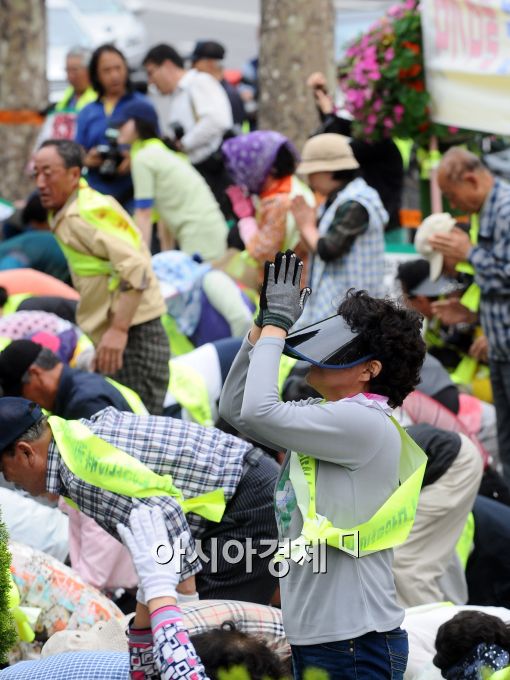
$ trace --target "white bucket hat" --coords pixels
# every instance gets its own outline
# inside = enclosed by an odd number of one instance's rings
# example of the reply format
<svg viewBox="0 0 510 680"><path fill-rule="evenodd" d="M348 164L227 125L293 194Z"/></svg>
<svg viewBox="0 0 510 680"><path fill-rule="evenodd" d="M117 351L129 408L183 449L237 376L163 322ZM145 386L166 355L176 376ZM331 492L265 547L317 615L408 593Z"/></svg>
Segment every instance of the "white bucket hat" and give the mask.
<svg viewBox="0 0 510 680"><path fill-rule="evenodd" d="M92 650L96 650L119 651L124 652L128 651L128 643L124 625L114 617L107 621L101 621L97 623L88 630L67 630L59 631L53 634L44 645L41 651L41 657L45 657L65 652L70 652Z"/></svg>
<svg viewBox="0 0 510 680"><path fill-rule="evenodd" d="M430 277L431 281L435 281L440 277L443 267L443 254L433 250L428 241L429 237L438 233L447 233L451 231L456 223L455 219L448 213L437 213L431 215L424 220L418 228L416 234L414 244L417 251L429 261L430 267Z"/></svg>

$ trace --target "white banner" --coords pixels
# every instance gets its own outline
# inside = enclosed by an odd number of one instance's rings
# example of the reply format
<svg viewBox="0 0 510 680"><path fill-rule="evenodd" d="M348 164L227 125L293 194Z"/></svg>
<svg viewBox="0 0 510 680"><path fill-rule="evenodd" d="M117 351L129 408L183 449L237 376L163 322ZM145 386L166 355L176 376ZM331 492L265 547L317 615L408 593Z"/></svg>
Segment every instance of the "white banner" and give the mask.
<svg viewBox="0 0 510 680"><path fill-rule="evenodd" d="M426 70L427 88L432 97L432 117L434 121L448 125L501 134L510 135L510 0L421 0L422 24Z"/></svg>

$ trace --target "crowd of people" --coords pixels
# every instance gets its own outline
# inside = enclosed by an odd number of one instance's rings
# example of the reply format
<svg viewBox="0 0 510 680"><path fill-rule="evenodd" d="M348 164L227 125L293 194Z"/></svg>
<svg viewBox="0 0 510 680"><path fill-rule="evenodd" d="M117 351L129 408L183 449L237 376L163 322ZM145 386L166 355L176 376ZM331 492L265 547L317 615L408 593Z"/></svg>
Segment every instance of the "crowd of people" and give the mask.
<svg viewBox="0 0 510 680"><path fill-rule="evenodd" d="M5 220L0 248L0 505L11 541L14 579L24 605L79 616L80 602L57 594L57 583L88 584L96 595L96 616L51 636L37 621L25 623L15 662L0 672L1 678L183 678L191 680L239 677L301 680L318 669L331 678L502 679L510 666L510 331L510 186L492 175L477 155L455 146L442 157L437 181L455 214L441 213L426 217L414 236L417 256L401 263L395 275L402 295L391 300L386 287L385 232L398 226L405 164L393 139L371 144L350 138L350 121L334 106L321 73L307 80L318 109L318 125L301 149L277 130L257 130L248 103L254 99L225 79L222 44L201 40L187 62L170 44L154 45L143 60L148 82L145 94L132 83L125 58L113 44L67 54L68 91L51 113L28 164L35 186L19 214ZM32 585L42 569L48 585L43 599ZM110 611L100 604L105 596L116 605Z"/></svg>

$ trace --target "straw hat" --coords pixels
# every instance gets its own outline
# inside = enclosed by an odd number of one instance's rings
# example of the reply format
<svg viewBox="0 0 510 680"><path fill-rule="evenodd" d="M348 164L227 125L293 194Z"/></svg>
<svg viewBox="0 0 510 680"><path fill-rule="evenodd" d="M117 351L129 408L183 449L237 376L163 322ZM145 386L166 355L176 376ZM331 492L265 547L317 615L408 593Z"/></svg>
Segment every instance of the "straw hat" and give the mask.
<svg viewBox="0 0 510 680"><path fill-rule="evenodd" d="M312 137L305 143L302 154L302 159L296 171L300 174L307 175L315 172L349 170L359 169L359 165L354 156L349 142L349 138L335 133L326 133Z"/></svg>
<svg viewBox="0 0 510 680"><path fill-rule="evenodd" d="M123 624L113 617L107 621L101 621L97 623L88 630L65 630L54 633L48 640L43 647L41 651L41 657L45 657L65 652L92 650L99 651L97 650L119 651L124 652L128 651L128 642Z"/></svg>
<svg viewBox="0 0 510 680"><path fill-rule="evenodd" d="M451 231L456 223L455 219L448 213L438 213L431 215L424 220L417 230L414 244L417 251L429 261L430 267L430 277L431 281L435 281L440 277L443 267L443 254L433 250L428 241L429 237L438 233L447 233Z"/></svg>

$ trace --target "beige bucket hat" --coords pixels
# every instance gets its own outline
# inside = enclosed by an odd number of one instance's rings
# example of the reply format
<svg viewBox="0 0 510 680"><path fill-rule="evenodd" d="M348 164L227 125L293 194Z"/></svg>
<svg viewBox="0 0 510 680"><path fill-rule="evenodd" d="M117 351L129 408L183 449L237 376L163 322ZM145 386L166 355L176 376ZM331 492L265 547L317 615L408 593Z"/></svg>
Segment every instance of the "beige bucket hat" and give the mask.
<svg viewBox="0 0 510 680"><path fill-rule="evenodd" d="M451 231L456 223L455 219L448 213L438 213L428 216L417 229L414 244L417 251L429 261L430 269L430 273L429 277L431 281L436 281L440 276L442 272L444 259L442 254L433 250L428 241L429 237L438 233L447 233Z"/></svg>
<svg viewBox="0 0 510 680"><path fill-rule="evenodd" d="M112 617L109 621L101 621L97 623L88 630L67 630L59 631L53 634L44 645L41 651L41 657L45 657L66 652L82 651L91 650L128 651L128 643L124 624Z"/></svg>
<svg viewBox="0 0 510 680"><path fill-rule="evenodd" d="M354 156L349 141L349 137L334 133L325 133L309 138L303 147L302 158L297 170L298 174L306 175L317 172L329 171L350 170L358 169L359 165Z"/></svg>

